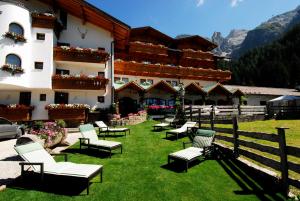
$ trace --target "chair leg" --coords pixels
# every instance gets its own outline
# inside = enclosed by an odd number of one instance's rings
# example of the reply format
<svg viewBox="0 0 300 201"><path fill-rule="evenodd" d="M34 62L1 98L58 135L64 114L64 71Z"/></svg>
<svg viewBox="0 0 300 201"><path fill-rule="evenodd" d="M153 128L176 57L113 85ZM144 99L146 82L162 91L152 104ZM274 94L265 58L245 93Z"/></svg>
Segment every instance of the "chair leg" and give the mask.
<svg viewBox="0 0 300 201"><path fill-rule="evenodd" d="M188 161L186 161L186 167L185 172L189 171L188 170Z"/></svg>
<svg viewBox="0 0 300 201"><path fill-rule="evenodd" d="M87 180L87 195L89 195L89 186L90 182L88 178Z"/></svg>
<svg viewBox="0 0 300 201"><path fill-rule="evenodd" d="M112 150L110 148L110 159L112 155Z"/></svg>
<svg viewBox="0 0 300 201"><path fill-rule="evenodd" d="M176 135L176 140L178 140L178 132Z"/></svg>
<svg viewBox="0 0 300 201"><path fill-rule="evenodd" d="M122 153L122 144L121 146L121 155Z"/></svg>
<svg viewBox="0 0 300 201"><path fill-rule="evenodd" d="M170 164L171 160L170 156L168 156L168 164Z"/></svg>
<svg viewBox="0 0 300 201"><path fill-rule="evenodd" d="M100 181L102 184L103 178L103 166L100 173Z"/></svg>

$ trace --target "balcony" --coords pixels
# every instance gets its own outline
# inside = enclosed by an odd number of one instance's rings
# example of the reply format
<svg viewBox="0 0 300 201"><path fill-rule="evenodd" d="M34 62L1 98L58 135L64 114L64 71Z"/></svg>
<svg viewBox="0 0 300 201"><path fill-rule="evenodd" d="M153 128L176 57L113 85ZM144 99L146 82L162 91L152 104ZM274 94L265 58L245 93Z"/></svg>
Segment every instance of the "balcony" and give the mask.
<svg viewBox="0 0 300 201"><path fill-rule="evenodd" d="M213 60L213 54L209 52L204 52L200 50L196 51L191 49L185 49L181 51L183 52L183 58L201 59L208 60Z"/></svg>
<svg viewBox="0 0 300 201"><path fill-rule="evenodd" d="M134 52L141 52L149 54L164 55L168 56L167 55L167 50L168 48L162 45L157 45L150 43L145 43L137 41L135 42L130 42L129 52L131 53Z"/></svg>
<svg viewBox="0 0 300 201"><path fill-rule="evenodd" d="M67 89L86 90L105 90L106 86L107 85L109 80L105 78L97 76L98 77L90 77L83 75L78 76L62 75L54 75L52 78L52 88L55 89Z"/></svg>
<svg viewBox="0 0 300 201"><path fill-rule="evenodd" d="M200 80L225 81L231 79L231 72L211 69L196 68L190 67L184 67L164 65L137 63L138 62L116 61L115 64L115 74L121 74L137 76L159 77L162 78L178 78L185 79Z"/></svg>
<svg viewBox="0 0 300 201"><path fill-rule="evenodd" d="M92 49L88 48L78 48L72 47L63 46L59 47L55 47L54 50L54 60L59 61L81 62L88 63L104 63L108 61L109 59L109 54L103 50Z"/></svg>
<svg viewBox="0 0 300 201"><path fill-rule="evenodd" d="M56 17L54 15L45 13L33 13L31 14L32 20L32 27L41 28L43 28L54 29L55 25L55 23Z"/></svg>

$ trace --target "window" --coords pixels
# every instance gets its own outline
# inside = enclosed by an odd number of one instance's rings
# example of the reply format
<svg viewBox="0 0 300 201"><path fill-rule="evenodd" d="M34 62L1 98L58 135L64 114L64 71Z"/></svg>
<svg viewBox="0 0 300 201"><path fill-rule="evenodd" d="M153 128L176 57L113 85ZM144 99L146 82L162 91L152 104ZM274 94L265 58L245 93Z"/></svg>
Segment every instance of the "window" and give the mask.
<svg viewBox="0 0 300 201"><path fill-rule="evenodd" d="M151 84L152 86L153 84L153 80L151 79L147 79L147 82Z"/></svg>
<svg viewBox="0 0 300 201"><path fill-rule="evenodd" d="M99 103L104 103L105 101L105 100L104 96L98 96L97 98Z"/></svg>
<svg viewBox="0 0 300 201"><path fill-rule="evenodd" d="M171 84L173 87L176 86L178 86L178 82L176 81L172 81Z"/></svg>
<svg viewBox="0 0 300 201"><path fill-rule="evenodd" d="M39 40L45 40L45 34L43 33L37 33L36 37L38 41Z"/></svg>
<svg viewBox="0 0 300 201"><path fill-rule="evenodd" d="M35 62L35 69L39 69L42 70L43 68L43 62Z"/></svg>
<svg viewBox="0 0 300 201"><path fill-rule="evenodd" d="M70 47L70 43L58 42L57 41L57 46L66 46Z"/></svg>
<svg viewBox="0 0 300 201"><path fill-rule="evenodd" d="M46 94L40 94L40 101L46 101Z"/></svg>
<svg viewBox="0 0 300 201"><path fill-rule="evenodd" d="M12 65L17 67L21 67L21 61L20 57L14 54L10 54L6 56L6 64Z"/></svg>
<svg viewBox="0 0 300 201"><path fill-rule="evenodd" d="M1 118L0 119L0 125L2 125L6 124L10 125L13 124L9 121L5 119Z"/></svg>
<svg viewBox="0 0 300 201"><path fill-rule="evenodd" d="M263 106L267 105L267 102L265 101L260 101L260 105Z"/></svg>
<svg viewBox="0 0 300 201"><path fill-rule="evenodd" d="M56 69L56 74L63 75L69 75L70 73L70 71L68 70L60 69Z"/></svg>
<svg viewBox="0 0 300 201"><path fill-rule="evenodd" d="M105 78L103 77L105 77L105 73L103 72L98 72L98 76L101 77Z"/></svg>
<svg viewBox="0 0 300 201"><path fill-rule="evenodd" d="M130 82L129 81L129 78L122 78L122 81L126 83Z"/></svg>
<svg viewBox="0 0 300 201"><path fill-rule="evenodd" d="M117 82L115 81L120 81L121 80L120 77L114 77L114 81Z"/></svg>
<svg viewBox="0 0 300 201"><path fill-rule="evenodd" d="M140 84L142 84L146 82L146 79L140 79Z"/></svg>
<svg viewBox="0 0 300 201"><path fill-rule="evenodd" d="M10 24L9 25L9 32L12 32L20 35L24 35L24 30L22 26L16 23L12 23Z"/></svg>
<svg viewBox="0 0 300 201"><path fill-rule="evenodd" d="M243 105L247 105L249 103L247 101L243 101Z"/></svg>
<svg viewBox="0 0 300 201"><path fill-rule="evenodd" d="M55 104L68 104L68 93L59 92L55 92Z"/></svg>
<svg viewBox="0 0 300 201"><path fill-rule="evenodd" d="M172 85L171 81L167 80L166 82L171 85Z"/></svg>
<svg viewBox="0 0 300 201"><path fill-rule="evenodd" d="M30 106L31 102L31 92L20 92L19 100L19 104L22 105Z"/></svg>

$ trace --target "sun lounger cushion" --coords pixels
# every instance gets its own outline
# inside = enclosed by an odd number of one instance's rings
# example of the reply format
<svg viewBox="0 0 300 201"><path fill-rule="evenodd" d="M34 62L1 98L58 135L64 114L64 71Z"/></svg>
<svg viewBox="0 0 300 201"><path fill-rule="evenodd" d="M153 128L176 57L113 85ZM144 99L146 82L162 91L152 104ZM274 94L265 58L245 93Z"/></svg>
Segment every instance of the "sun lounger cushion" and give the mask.
<svg viewBox="0 0 300 201"><path fill-rule="evenodd" d="M170 125L169 123L158 123L160 124L155 124L154 127L166 127Z"/></svg>
<svg viewBox="0 0 300 201"><path fill-rule="evenodd" d="M197 130L195 134L197 136L211 137L215 135L216 132L212 130L198 129Z"/></svg>
<svg viewBox="0 0 300 201"><path fill-rule="evenodd" d="M88 124L84 125L80 125L80 127L79 128L81 133L84 138L90 139L91 143L93 141L97 141L98 139L97 133L96 132L93 126L94 125Z"/></svg>
<svg viewBox="0 0 300 201"><path fill-rule="evenodd" d="M116 147L122 145L120 144L122 143L118 142L103 140L99 140L95 141L91 141L90 144L92 145L104 147L111 148Z"/></svg>
<svg viewBox="0 0 300 201"><path fill-rule="evenodd" d="M186 122L183 126L177 129L174 129L167 132L170 133L183 133L187 132L187 128L189 127L193 127L198 123L194 122Z"/></svg>
<svg viewBox="0 0 300 201"><path fill-rule="evenodd" d="M171 155L169 156L183 160L189 161L193 159L202 155L203 148L202 150L202 148L190 147L185 149L169 154Z"/></svg>

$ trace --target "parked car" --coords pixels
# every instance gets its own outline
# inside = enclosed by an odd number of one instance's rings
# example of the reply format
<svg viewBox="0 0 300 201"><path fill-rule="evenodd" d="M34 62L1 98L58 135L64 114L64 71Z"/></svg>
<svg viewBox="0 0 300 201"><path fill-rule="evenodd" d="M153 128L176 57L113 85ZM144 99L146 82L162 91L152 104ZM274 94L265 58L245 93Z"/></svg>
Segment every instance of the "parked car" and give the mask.
<svg viewBox="0 0 300 201"><path fill-rule="evenodd" d="M12 123L12 122L4 118L1 118L0 116L0 139L7 138L18 138L23 135L25 131L24 132L24 127L21 125L15 124L17 123Z"/></svg>

